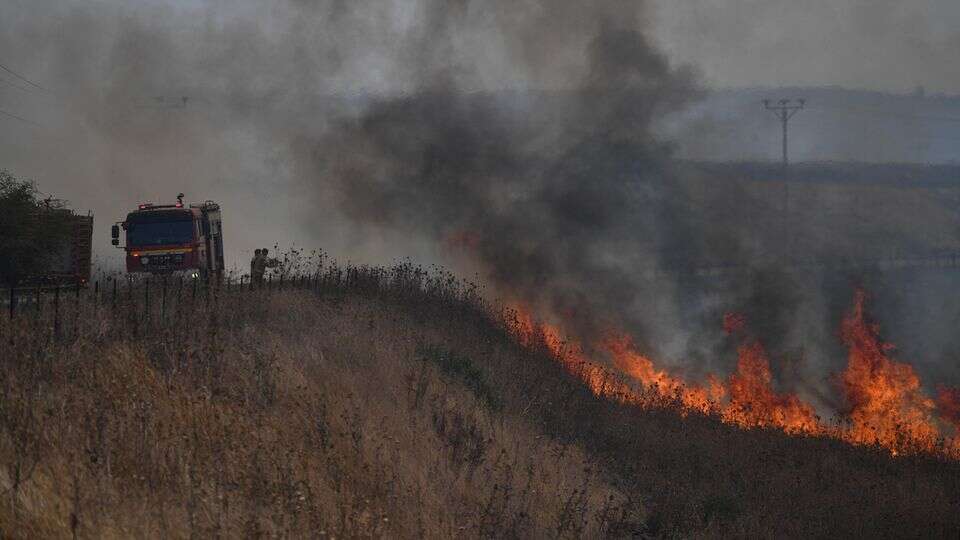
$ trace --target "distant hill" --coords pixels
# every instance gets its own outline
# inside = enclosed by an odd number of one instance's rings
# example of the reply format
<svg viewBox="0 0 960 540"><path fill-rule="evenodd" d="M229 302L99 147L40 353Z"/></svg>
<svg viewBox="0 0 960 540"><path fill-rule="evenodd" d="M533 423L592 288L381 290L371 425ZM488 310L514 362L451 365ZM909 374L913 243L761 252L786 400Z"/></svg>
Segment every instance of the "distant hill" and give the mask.
<svg viewBox="0 0 960 540"><path fill-rule="evenodd" d="M960 166L898 165L851 163L804 163L792 165L786 172L778 163L681 161L668 193L672 222L682 223L689 236L673 247L677 252L663 253L675 266L758 265L782 260L785 256L801 264L831 264L896 257L930 257L960 251Z"/></svg>
<svg viewBox="0 0 960 540"><path fill-rule="evenodd" d="M827 87L725 89L711 92L686 111L669 119L663 127L663 133L677 141L680 157L716 161L759 160L780 160L780 124L773 114L763 109L762 99L805 98L808 106L793 118L790 123L791 155L795 161L850 161L863 162L960 163L960 96L927 95L921 90L905 95Z"/></svg>

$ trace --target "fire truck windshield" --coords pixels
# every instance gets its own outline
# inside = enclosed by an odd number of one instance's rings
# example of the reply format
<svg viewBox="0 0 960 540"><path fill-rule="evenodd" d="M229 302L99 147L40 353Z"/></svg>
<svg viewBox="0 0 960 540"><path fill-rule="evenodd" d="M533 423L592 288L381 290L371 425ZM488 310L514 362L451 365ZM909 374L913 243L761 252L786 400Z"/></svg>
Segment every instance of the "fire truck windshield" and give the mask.
<svg viewBox="0 0 960 540"><path fill-rule="evenodd" d="M127 223L127 246L177 245L187 244L193 241L193 222L189 220L163 221L150 221L141 222L135 221Z"/></svg>

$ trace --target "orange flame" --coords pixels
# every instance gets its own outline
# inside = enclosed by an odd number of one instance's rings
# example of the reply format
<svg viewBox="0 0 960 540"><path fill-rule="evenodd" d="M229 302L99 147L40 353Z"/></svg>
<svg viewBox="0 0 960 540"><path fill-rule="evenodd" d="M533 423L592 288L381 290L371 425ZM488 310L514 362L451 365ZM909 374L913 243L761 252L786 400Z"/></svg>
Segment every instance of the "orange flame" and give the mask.
<svg viewBox="0 0 960 540"><path fill-rule="evenodd" d="M747 427L778 427L788 432L819 433L822 429L813 407L792 394L777 394L772 387L772 377L765 349L758 341L742 345L738 349L738 365L737 372L729 377L728 385L730 400L723 412L723 419Z"/></svg>
<svg viewBox="0 0 960 540"><path fill-rule="evenodd" d="M938 387L937 407L941 417L953 425L956 429L960 430L960 387L950 388L943 386Z"/></svg>
<svg viewBox="0 0 960 540"><path fill-rule="evenodd" d="M583 381L588 388L597 396L630 403L640 403L644 400L607 369L588 360L584 355L579 343L565 339L564 334L557 326L535 322L532 312L521 304L516 303L507 309L507 319L512 331L522 345L529 347L545 346L552 356L563 365L566 370Z"/></svg>
<svg viewBox="0 0 960 540"><path fill-rule="evenodd" d="M862 290L856 292L853 310L842 322L841 336L848 349L848 366L841 376L841 386L850 407L849 418L851 425L845 438L858 444L879 444L895 452L934 449L939 434L931 416L934 409L934 402L923 394L919 378L910 365L891 360L886 353L894 347L879 340L879 327L867 321L864 308L866 296Z"/></svg>
<svg viewBox="0 0 960 540"><path fill-rule="evenodd" d="M721 383L711 377L706 387L685 384L681 379L669 375L666 371L657 369L650 359L636 351L631 338L625 335L607 337L602 344L603 348L611 354L615 365L625 373L640 382L658 397L670 400L677 400L685 408L707 413L713 411L725 392Z"/></svg>
<svg viewBox="0 0 960 540"><path fill-rule="evenodd" d="M723 326L726 333L739 336L737 371L723 380L711 374L703 384L691 384L659 367L647 356L639 352L629 334L609 332L594 349L607 352L619 372L640 383L640 389L627 384L611 370L588 360L578 342L567 340L560 327L535 321L531 311L522 306L514 307L508 320L519 341L526 346L542 346L571 373L580 378L596 396L645 407L656 406L677 407L681 414L696 412L715 415L724 422L746 428L769 427L800 435L836 437L854 444L881 445L893 454L927 452L960 459L960 389L940 388L936 404L923 393L919 378L910 365L892 360L887 353L894 347L880 341L878 327L868 322L865 313L866 294L858 290L851 313L842 322L841 337L848 350L848 366L840 376L840 384L849 405L848 424L843 426L823 424L813 406L794 394L776 392L768 356L762 344L746 335L747 321L743 315L732 313L724 315ZM946 442L941 438L934 412L945 422L953 425L956 434Z"/></svg>
<svg viewBox="0 0 960 540"><path fill-rule="evenodd" d="M746 318L744 315L737 313L726 313L723 318L723 327L725 332L729 335L743 331L746 326Z"/></svg>
<svg viewBox="0 0 960 540"><path fill-rule="evenodd" d="M937 404L937 408L941 418L952 425L954 429L954 434L953 438L946 442L947 452L956 459L960 459L960 387L949 388L941 385L938 389Z"/></svg>

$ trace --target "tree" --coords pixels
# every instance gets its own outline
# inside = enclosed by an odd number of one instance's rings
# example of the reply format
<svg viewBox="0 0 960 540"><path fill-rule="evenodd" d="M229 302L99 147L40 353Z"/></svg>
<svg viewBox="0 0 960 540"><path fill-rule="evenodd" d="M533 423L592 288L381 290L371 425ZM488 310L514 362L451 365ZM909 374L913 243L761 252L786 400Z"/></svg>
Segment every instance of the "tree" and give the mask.
<svg viewBox="0 0 960 540"><path fill-rule="evenodd" d="M50 198L43 198L33 182L18 179L6 170L0 170L0 283L16 284L32 276L43 274L50 265L63 256L64 250L69 248L70 214L61 200Z"/></svg>

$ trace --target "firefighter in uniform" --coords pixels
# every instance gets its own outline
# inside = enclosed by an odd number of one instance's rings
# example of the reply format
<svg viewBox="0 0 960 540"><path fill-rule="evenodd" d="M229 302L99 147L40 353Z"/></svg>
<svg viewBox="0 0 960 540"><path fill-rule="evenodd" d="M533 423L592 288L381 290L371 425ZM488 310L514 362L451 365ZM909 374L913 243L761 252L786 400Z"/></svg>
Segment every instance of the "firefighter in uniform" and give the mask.
<svg viewBox="0 0 960 540"><path fill-rule="evenodd" d="M257 248L254 253L254 257L251 259L250 266L250 279L252 284L256 285L256 273L258 261L261 255L261 249Z"/></svg>
<svg viewBox="0 0 960 540"><path fill-rule="evenodd" d="M263 278L267 268L274 268L279 265L279 261L268 258L268 249L264 248L259 251L259 256L255 256L252 262L252 274L255 285L259 287L263 285Z"/></svg>

